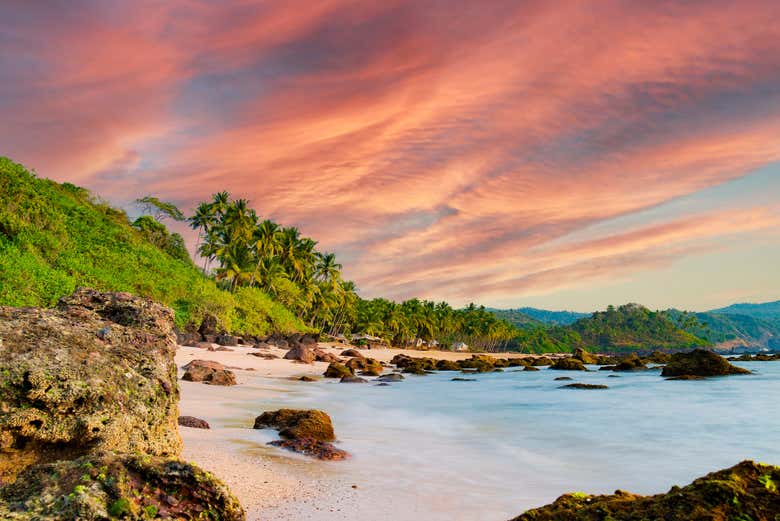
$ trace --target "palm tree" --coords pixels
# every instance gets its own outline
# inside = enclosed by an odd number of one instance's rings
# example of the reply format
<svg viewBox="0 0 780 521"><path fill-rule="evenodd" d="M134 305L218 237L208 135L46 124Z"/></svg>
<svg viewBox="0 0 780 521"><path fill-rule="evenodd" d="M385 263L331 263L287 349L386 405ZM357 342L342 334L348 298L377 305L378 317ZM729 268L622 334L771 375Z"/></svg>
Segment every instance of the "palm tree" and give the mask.
<svg viewBox="0 0 780 521"><path fill-rule="evenodd" d="M316 256L317 262L314 274L316 279L327 284L334 284L340 279L340 270L342 269L342 265L336 262L336 256L332 253L318 253Z"/></svg>
<svg viewBox="0 0 780 521"><path fill-rule="evenodd" d="M280 241L281 235L281 230L278 224L267 219L254 228L252 239L254 252L257 259L257 268L258 270L263 259L276 257L279 253L281 249L281 245ZM250 285L254 284L254 274L250 281Z"/></svg>

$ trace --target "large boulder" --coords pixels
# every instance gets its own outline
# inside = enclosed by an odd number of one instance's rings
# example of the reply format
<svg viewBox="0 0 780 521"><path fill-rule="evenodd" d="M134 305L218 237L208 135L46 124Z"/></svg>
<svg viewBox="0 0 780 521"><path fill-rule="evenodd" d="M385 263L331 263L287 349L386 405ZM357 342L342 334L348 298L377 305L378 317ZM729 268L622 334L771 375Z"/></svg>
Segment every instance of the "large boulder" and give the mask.
<svg viewBox="0 0 780 521"><path fill-rule="evenodd" d="M324 373L323 376L327 378L342 378L346 376L353 376L354 374L352 370L344 365L336 362L331 362L328 367Z"/></svg>
<svg viewBox="0 0 780 521"><path fill-rule="evenodd" d="M280 409L275 411L268 411L255 418L254 429L261 429L269 428L278 430L281 437L290 439L299 438L309 438L327 442L335 440L335 435L331 419L327 413L319 410Z"/></svg>
<svg viewBox="0 0 780 521"><path fill-rule="evenodd" d="M172 310L148 300L123 293L103 293L80 288L73 295L61 299L55 309L44 309L0 307L0 484L13 481L18 473L30 465L80 457L90 451L107 450L177 456L182 448L177 428L179 393L173 359L176 348Z"/></svg>
<svg viewBox="0 0 780 521"><path fill-rule="evenodd" d="M356 357L361 358L365 356L357 350L355 349L350 348L341 352L341 356L346 357Z"/></svg>
<svg viewBox="0 0 780 521"><path fill-rule="evenodd" d="M284 359L293 360L308 364L313 363L316 359L316 355L312 349L302 344L296 344L284 355Z"/></svg>
<svg viewBox="0 0 780 521"><path fill-rule="evenodd" d="M179 416L178 421L178 425L192 428L205 429L210 429L210 426L207 421L196 417L190 416L184 415L186 416Z"/></svg>
<svg viewBox="0 0 780 521"><path fill-rule="evenodd" d="M212 314L206 313L203 318L198 331L204 339L208 336L216 338L218 331L218 321L216 317Z"/></svg>
<svg viewBox="0 0 780 521"><path fill-rule="evenodd" d="M668 493L651 496L641 496L618 490L615 494L599 496L580 493L567 494L560 497L552 504L531 510L513 519L512 521L591 521L612 519L617 520L679 520L702 521L751 520L774 520L780 518L780 496L777 485L780 481L780 467L758 464L751 461L743 461L733 467L707 475L684 487L674 486Z"/></svg>
<svg viewBox="0 0 780 521"><path fill-rule="evenodd" d="M0 488L0 519L22 521L88 520L121 519L219 519L225 521L244 521L245 515L240 503L219 480L194 465L167 458L102 452L92 454L73 460L37 465L22 472L14 484Z"/></svg>
<svg viewBox="0 0 780 521"><path fill-rule="evenodd" d="M236 385L236 381L234 373L226 368L223 364L215 361L205 360L194 360L182 367L186 371L182 377L184 381L199 382L211 385L229 386Z"/></svg>
<svg viewBox="0 0 780 521"><path fill-rule="evenodd" d="M570 357L565 358L561 358L555 361L550 367L550 369L557 370L578 370L583 371L587 370L581 360Z"/></svg>
<svg viewBox="0 0 780 521"><path fill-rule="evenodd" d="M581 348L577 348L573 353L572 357L579 360L585 364L596 364L598 360L597 356L595 356Z"/></svg>
<svg viewBox="0 0 780 521"><path fill-rule="evenodd" d="M736 374L751 374L748 370L732 365L724 358L711 351L701 349L697 349L687 353L675 353L662 371L662 376L669 377L688 375L705 377L712 376L720 376Z"/></svg>
<svg viewBox="0 0 780 521"><path fill-rule="evenodd" d="M616 365L612 366L613 371L635 371L644 370L648 369L641 358L635 353L633 353L625 357L620 360Z"/></svg>

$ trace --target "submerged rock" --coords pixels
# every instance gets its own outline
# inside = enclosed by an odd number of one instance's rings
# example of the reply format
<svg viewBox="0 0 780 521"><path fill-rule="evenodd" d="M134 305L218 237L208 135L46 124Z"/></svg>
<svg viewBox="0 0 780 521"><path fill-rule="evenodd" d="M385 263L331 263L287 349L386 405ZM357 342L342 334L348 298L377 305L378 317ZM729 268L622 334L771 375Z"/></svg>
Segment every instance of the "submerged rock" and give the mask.
<svg viewBox="0 0 780 521"><path fill-rule="evenodd" d="M576 389L594 390L603 389L608 389L608 385L595 384L575 383L564 385L558 388L565 389L563 388Z"/></svg>
<svg viewBox="0 0 780 521"><path fill-rule="evenodd" d="M464 378L458 377L454 377L456 378L452 378L451 381L456 381L473 382L477 381L476 379Z"/></svg>
<svg viewBox="0 0 780 521"><path fill-rule="evenodd" d="M363 378L356 376L345 376L340 379L340 383L367 383L367 380Z"/></svg>
<svg viewBox="0 0 780 521"><path fill-rule="evenodd" d="M315 382L319 380L317 378L305 375L303 376L302 376L297 379L298 381L307 382Z"/></svg>
<svg viewBox="0 0 780 521"><path fill-rule="evenodd" d="M179 416L178 421L178 425L193 428L206 429L210 429L210 426L207 421L191 416Z"/></svg>
<svg viewBox="0 0 780 521"><path fill-rule="evenodd" d="M327 413L319 410L280 409L280 410L264 412L255 419L254 428L259 429L270 428L278 430L281 437L286 438L311 438L321 441L335 441L335 435L331 419Z"/></svg>
<svg viewBox="0 0 780 521"><path fill-rule="evenodd" d="M382 382L390 382L401 381L405 379L402 374L395 373L391 373L389 374L383 375L377 378L377 381Z"/></svg>
<svg viewBox="0 0 780 521"><path fill-rule="evenodd" d="M563 495L550 505L528 511L511 521L597 521L611 519L625 521L659 520L722 521L742 520L767 521L778 519L780 515L780 467L758 464L751 461L743 461L733 467L709 474L684 487L673 487L667 493L650 496L641 496L618 490L615 494L599 496L576 493Z"/></svg>
<svg viewBox="0 0 780 521"><path fill-rule="evenodd" d="M242 507L224 484L210 474L191 464L160 457L115 454L110 452L102 452L67 461L37 465L21 473L15 483L0 489L0 519L21 521L88 520L117 519L207 519L229 521L242 521L246 518Z"/></svg>
<svg viewBox="0 0 780 521"><path fill-rule="evenodd" d="M724 358L711 351L701 349L697 349L687 353L675 353L662 371L661 376L670 377L687 375L700 376L720 376L736 374L751 374L748 370L732 365Z"/></svg>
<svg viewBox="0 0 780 521"><path fill-rule="evenodd" d="M623 358L614 366L611 368L615 371L633 371L644 370L648 369L647 367L637 354L633 353L633 354Z"/></svg>
<svg viewBox="0 0 780 521"><path fill-rule="evenodd" d="M695 375L679 375L681 376L677 376L665 378L665 380L676 381L698 380L702 380L707 379L707 377Z"/></svg>
<svg viewBox="0 0 780 521"><path fill-rule="evenodd" d="M187 381L196 382L200 382L211 385L229 386L236 385L235 374L220 363L215 361L203 360L194 360L183 366L185 372L181 379Z"/></svg>
<svg viewBox="0 0 780 521"><path fill-rule="evenodd" d="M524 367L523 371L540 371L540 369L539 368L535 366L530 365Z"/></svg>
<svg viewBox="0 0 780 521"><path fill-rule="evenodd" d="M560 381L573 380L571 379L573 378L564 376L565 377L557 377L553 379L556 381Z"/></svg>
<svg viewBox="0 0 780 521"><path fill-rule="evenodd" d="M338 461L348 458L349 454L345 451L336 447L330 443L324 442L310 438L297 438L295 439L287 439L271 441L270 445L279 447L319 459L323 460Z"/></svg>
<svg viewBox="0 0 780 521"><path fill-rule="evenodd" d="M171 310L152 301L123 293L104 293L80 288L73 294L60 300L56 309L45 309L0 307L0 484L11 482L20 471L33 464L76 458L94 450L112 450L170 456L178 455L182 447L177 428L179 394L173 357L177 347ZM109 334L98 335L107 329Z"/></svg>

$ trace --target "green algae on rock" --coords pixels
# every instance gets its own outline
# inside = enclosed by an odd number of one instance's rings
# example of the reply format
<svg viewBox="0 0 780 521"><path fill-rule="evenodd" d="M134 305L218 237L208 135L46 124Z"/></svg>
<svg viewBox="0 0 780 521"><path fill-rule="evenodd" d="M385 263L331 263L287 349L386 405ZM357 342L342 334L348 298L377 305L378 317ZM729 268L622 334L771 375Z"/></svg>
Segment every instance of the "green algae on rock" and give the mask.
<svg viewBox="0 0 780 521"><path fill-rule="evenodd" d="M341 378L345 376L353 376L354 374L352 370L344 365L340 363L336 362L331 362L326 370L323 374L324 377L329 378Z"/></svg>
<svg viewBox="0 0 780 521"><path fill-rule="evenodd" d="M724 358L711 351L701 349L697 349L687 353L677 353L673 355L662 371L661 376L670 377L687 375L708 377L709 376L721 376L737 374L751 374L749 370L738 367L731 364Z"/></svg>
<svg viewBox="0 0 780 521"><path fill-rule="evenodd" d="M104 293L80 288L70 296L62 298L55 309L18 308L0 307L0 484L12 482L17 474L29 465L79 457L92 450L111 450L177 457L182 447L177 428L179 394L173 357L176 348L172 310L148 300L125 293Z"/></svg>
<svg viewBox="0 0 780 521"><path fill-rule="evenodd" d="M780 484L780 467L761 464L750 461L743 461L733 467L709 474L684 487L672 487L667 493L650 496L641 496L618 490L612 495L594 496L581 493L572 493L561 496L552 504L525 512L511 521L604 521L608 520L631 521L659 520L722 521L773 521L780 518L780 495L777 488Z"/></svg>
<svg viewBox="0 0 780 521"><path fill-rule="evenodd" d="M550 369L557 370L574 370L585 371L587 370L581 360L569 357L565 358L561 358L557 360L551 365Z"/></svg>
<svg viewBox="0 0 780 521"><path fill-rule="evenodd" d="M101 520L117 518L139 520L162 518L231 521L244 521L245 515L240 503L219 480L194 465L162 457L117 454L110 452L92 453L74 460L36 465L19 474L15 483L0 489L0 518L12 521L49 521L66 519Z"/></svg>

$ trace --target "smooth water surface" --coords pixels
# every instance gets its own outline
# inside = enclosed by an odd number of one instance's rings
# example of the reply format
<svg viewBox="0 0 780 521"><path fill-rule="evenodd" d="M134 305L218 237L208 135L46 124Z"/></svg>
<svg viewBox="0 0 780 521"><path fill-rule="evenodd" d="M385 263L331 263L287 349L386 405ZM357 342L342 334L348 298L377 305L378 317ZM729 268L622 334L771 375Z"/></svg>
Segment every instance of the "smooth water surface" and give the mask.
<svg viewBox="0 0 780 521"><path fill-rule="evenodd" d="M287 392L250 406L253 412L282 406L324 409L332 416L341 447L354 454L350 461L335 463L312 463L346 475L359 486L360 498L353 510L329 517L323 512L321 519L350 519L501 520L546 503L565 492L611 493L618 488L639 493L657 493L748 458L780 465L780 407L780 362L750 362L737 364L755 371L753 375L723 377L700 381L665 381L657 370L635 373L542 371L464 375L450 371L421 377L413 376L387 387L370 384L341 384L325 380L314 384L284 382ZM560 376L570 376L577 382L607 384L608 390L559 389L569 381L553 381ZM272 432L253 431L257 440L271 439ZM476 382L450 381L455 377L476 378Z"/></svg>

